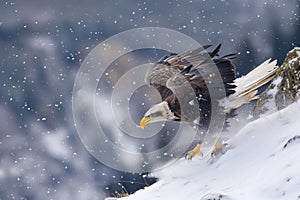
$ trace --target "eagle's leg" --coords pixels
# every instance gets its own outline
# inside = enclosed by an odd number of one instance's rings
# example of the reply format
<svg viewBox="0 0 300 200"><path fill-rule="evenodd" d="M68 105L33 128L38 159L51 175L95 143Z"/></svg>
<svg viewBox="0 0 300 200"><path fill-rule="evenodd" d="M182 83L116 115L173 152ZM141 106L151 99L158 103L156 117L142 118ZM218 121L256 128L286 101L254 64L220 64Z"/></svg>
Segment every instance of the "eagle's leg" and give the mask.
<svg viewBox="0 0 300 200"><path fill-rule="evenodd" d="M216 143L212 152L211 151L211 156L214 157L219 156L217 155L223 154L225 153L227 148L228 148L228 144L227 143L223 143L218 139Z"/></svg>
<svg viewBox="0 0 300 200"><path fill-rule="evenodd" d="M200 154L201 158L203 155L203 154L200 149L201 146L200 143L198 143L193 150L189 151L186 155L185 157L186 159L191 160L195 155Z"/></svg>
<svg viewBox="0 0 300 200"><path fill-rule="evenodd" d="M214 144L214 149L212 150L211 155L213 157L215 157L221 154L223 154L227 151L228 147L228 145L227 143L223 143L218 139L215 145ZM203 152L202 154L200 147L201 149L201 145L202 144L198 143L193 150L189 151L186 155L185 158L189 160L190 160L195 156L198 154L202 157L203 156Z"/></svg>

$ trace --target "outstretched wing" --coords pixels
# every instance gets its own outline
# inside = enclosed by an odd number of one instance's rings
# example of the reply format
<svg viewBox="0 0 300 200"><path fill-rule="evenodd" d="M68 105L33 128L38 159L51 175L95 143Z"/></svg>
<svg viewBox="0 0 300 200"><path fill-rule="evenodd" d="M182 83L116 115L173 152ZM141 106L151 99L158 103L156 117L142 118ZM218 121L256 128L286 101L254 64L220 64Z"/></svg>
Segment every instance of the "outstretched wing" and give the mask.
<svg viewBox="0 0 300 200"><path fill-rule="evenodd" d="M235 78L235 69L230 60L236 56L236 54L229 54L225 56L221 57L215 58L218 54L221 47L221 43L211 52L206 51L207 48L211 47L211 45L206 45L202 47L179 54L173 53L165 56L159 60L153 68L151 72L147 75L146 80L148 83L156 88L160 94L163 100L164 100L174 93L167 86L167 81L180 73L182 75L188 80L195 90L195 92L205 96L207 92L207 87L205 81L203 77L211 76L214 72L215 66L217 66L217 69L221 76L226 90L226 96L234 92L233 89L235 86L231 84Z"/></svg>
<svg viewBox="0 0 300 200"><path fill-rule="evenodd" d="M179 54L173 53L165 56L158 61L153 68L148 74L146 78L146 81L157 89L161 96L163 101L168 97L174 93L166 86L167 81L171 78L175 76L179 73L184 73L185 69L189 69L194 68L207 60L211 59L212 57L216 56L220 48L220 44L213 52L206 53L208 52L204 51L212 45L207 45L202 47Z"/></svg>

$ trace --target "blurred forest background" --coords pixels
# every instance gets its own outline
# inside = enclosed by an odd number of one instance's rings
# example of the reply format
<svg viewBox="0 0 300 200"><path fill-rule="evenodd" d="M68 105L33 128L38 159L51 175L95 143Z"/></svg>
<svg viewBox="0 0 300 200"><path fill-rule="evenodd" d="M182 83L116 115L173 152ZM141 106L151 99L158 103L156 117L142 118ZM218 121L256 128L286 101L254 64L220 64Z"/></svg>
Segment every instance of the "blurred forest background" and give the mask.
<svg viewBox="0 0 300 200"><path fill-rule="evenodd" d="M299 46L300 24L299 20L300 8L300 0L252 0L223 0L149 1L95 1L64 0L42 1L35 0L23 1L11 1L1 0L0 5L0 166L0 199L101 199L117 191L121 192L120 182L131 192L152 182L154 180L146 180L140 175L116 171L105 166L95 159L86 151L79 138L74 126L71 98L74 80L81 63L91 50L102 41L115 34L129 29L148 26L163 27L179 31L195 39L201 44L223 44L221 54L239 52L239 57L233 61L236 66L239 75L245 74L267 58L278 59L280 65L287 52L295 46Z"/></svg>

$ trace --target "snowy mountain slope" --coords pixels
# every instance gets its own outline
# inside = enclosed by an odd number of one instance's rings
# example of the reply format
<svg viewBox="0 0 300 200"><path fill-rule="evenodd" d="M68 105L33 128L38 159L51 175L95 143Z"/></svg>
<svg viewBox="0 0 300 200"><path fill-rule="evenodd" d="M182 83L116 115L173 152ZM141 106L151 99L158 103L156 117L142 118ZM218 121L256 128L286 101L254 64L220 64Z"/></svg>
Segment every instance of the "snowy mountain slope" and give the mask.
<svg viewBox="0 0 300 200"><path fill-rule="evenodd" d="M191 200L195 199L200 200L216 199L229 200L260 200L273 199L300 200L300 126L299 122L300 114L300 102L293 104L282 110L252 122L247 125L242 129L229 141L230 149L223 155L213 162L209 157L198 159L197 158L190 162L183 159L171 166L154 174L160 181L123 199L126 200L145 200L164 199L181 200L185 198Z"/></svg>

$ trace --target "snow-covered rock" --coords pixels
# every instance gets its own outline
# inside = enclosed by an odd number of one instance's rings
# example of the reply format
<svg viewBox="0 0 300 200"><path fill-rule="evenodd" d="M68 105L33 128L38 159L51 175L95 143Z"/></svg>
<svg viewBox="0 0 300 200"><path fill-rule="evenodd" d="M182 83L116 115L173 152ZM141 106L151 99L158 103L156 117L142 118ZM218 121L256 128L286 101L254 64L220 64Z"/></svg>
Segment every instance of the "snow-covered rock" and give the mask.
<svg viewBox="0 0 300 200"><path fill-rule="evenodd" d="M230 146L229 150L223 155L215 160L210 157L199 158L189 161L182 159L171 166L153 174L154 176L159 178L158 182L129 196L121 199L128 200L168 200L166 199L179 200L185 199L194 200L271 200L277 199L296 200L300 200L300 126L299 122L300 116L300 101L281 110L252 122L248 124L243 128L232 138L228 142Z"/></svg>
<svg viewBox="0 0 300 200"><path fill-rule="evenodd" d="M274 80L266 90L261 94L259 99L254 110L254 116L258 117L262 114L274 112L274 110L279 110L284 108L289 105L295 101L299 98L300 80L300 47L296 47L290 51L289 51L282 65L279 69Z"/></svg>

